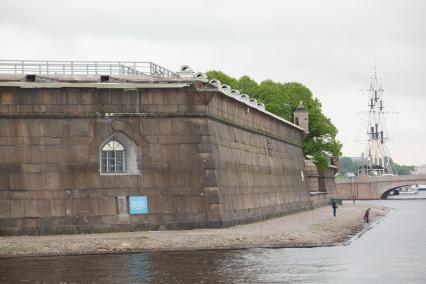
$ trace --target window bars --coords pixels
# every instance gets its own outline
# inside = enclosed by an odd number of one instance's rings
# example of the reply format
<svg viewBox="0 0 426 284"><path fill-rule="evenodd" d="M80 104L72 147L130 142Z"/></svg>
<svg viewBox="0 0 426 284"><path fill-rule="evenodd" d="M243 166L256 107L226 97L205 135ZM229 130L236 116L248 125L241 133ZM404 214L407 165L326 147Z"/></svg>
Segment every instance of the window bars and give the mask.
<svg viewBox="0 0 426 284"><path fill-rule="evenodd" d="M106 173L110 174L119 173L126 173L126 155L125 148L118 141L112 140L108 142L108 143L104 145L101 151L101 173Z"/></svg>

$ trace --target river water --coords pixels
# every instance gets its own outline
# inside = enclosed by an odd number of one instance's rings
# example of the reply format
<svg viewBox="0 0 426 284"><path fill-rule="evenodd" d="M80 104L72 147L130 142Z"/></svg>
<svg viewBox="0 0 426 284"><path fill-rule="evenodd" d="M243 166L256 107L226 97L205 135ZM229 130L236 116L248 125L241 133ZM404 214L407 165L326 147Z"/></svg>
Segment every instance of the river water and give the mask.
<svg viewBox="0 0 426 284"><path fill-rule="evenodd" d="M371 229L352 241L350 245L331 247L299 249L264 249L168 252L156 252L116 255L104 255L0 259L0 283L387 283L426 283L426 199L419 200L394 200L364 201L363 203L377 204L395 208L389 215ZM426 198L426 192L419 192L418 197Z"/></svg>

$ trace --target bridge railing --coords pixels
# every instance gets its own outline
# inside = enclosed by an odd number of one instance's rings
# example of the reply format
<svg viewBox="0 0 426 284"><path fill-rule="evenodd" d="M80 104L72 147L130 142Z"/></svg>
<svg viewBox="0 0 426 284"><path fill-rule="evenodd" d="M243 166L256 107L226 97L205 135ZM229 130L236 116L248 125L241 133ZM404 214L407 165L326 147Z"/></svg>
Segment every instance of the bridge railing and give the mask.
<svg viewBox="0 0 426 284"><path fill-rule="evenodd" d="M408 175L388 176L377 176L369 177L370 180L375 182L388 181L419 181L424 180L426 179L426 175L424 174L422 175Z"/></svg>
<svg viewBox="0 0 426 284"><path fill-rule="evenodd" d="M336 184L338 184L343 183L341 184L350 183L358 183L379 182L386 182L413 181L425 181L426 179L426 174L421 174L417 175L409 175L387 176L359 176L349 179L336 179Z"/></svg>
<svg viewBox="0 0 426 284"><path fill-rule="evenodd" d="M172 78L177 77L176 73L154 63L150 62L116 61L48 61L26 60L0 60L0 74L39 74L54 75L58 74L63 75L119 75L124 76L128 75L139 76L151 76L159 78Z"/></svg>

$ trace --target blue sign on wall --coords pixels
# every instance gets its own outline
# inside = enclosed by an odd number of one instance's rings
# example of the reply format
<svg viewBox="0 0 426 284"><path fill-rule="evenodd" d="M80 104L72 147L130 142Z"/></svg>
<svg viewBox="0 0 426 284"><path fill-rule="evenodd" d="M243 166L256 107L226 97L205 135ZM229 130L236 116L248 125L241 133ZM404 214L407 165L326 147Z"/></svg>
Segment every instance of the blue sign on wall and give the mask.
<svg viewBox="0 0 426 284"><path fill-rule="evenodd" d="M145 196L130 196L129 199L129 208L130 214L147 214L148 212L147 197Z"/></svg>

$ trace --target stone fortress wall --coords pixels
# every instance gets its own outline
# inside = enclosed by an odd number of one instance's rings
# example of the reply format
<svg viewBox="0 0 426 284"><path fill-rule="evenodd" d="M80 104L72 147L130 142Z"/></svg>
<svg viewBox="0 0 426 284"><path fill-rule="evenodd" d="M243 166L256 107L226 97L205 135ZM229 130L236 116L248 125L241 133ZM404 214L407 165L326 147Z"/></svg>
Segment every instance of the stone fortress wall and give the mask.
<svg viewBox="0 0 426 284"><path fill-rule="evenodd" d="M194 83L144 84L117 84L111 87L102 83L94 84L76 83L68 84L32 83L5 84L0 82L0 235L84 233L140 230L181 229L228 226L312 208L302 152L303 130L291 124L277 119L225 95L207 84ZM128 170L126 174L109 175L100 173L100 150L103 144L112 138L121 142L127 150ZM129 214L128 196L147 196L148 214Z"/></svg>
<svg viewBox="0 0 426 284"><path fill-rule="evenodd" d="M303 132L291 125L284 123L226 97L215 95L209 103L209 114L216 119L208 119L210 141L214 161L213 168L216 179L223 225L234 225L242 222L262 220L268 217L282 215L311 208L307 183L304 172L304 161L302 149Z"/></svg>

